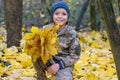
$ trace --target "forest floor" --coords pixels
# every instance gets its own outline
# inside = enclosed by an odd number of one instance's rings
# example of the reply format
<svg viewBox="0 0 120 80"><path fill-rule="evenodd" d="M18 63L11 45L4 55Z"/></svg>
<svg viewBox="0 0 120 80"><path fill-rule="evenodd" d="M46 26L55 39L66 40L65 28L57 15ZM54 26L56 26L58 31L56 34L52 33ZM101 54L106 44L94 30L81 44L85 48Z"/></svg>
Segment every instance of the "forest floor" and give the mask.
<svg viewBox="0 0 120 80"><path fill-rule="evenodd" d="M75 80L118 80L117 78L116 69L112 53L110 48L109 41L107 37L107 35L105 31L100 32L92 31L89 31L85 32L78 32L78 37L79 37L82 49L80 58L77 63L76 63L73 71L74 79ZM19 52L18 48L14 46L13 46L9 48L6 47L6 31L4 28L0 27L0 80L36 80L36 72L33 67L33 65L31 61L31 57L24 52ZM25 44L25 42L22 38L21 43L21 48L22 50ZM54 80L54 76L53 78L50 74L46 75L48 76L49 80ZM24 35L24 32L23 33Z"/></svg>

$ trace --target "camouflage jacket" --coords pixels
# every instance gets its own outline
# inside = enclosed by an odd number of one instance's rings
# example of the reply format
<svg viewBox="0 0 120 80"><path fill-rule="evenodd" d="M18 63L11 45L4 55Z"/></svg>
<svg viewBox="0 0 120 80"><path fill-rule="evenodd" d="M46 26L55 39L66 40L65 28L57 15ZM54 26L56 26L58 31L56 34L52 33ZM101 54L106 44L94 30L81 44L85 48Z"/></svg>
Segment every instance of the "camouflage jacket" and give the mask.
<svg viewBox="0 0 120 80"><path fill-rule="evenodd" d="M51 59L48 61L51 65L52 64L59 62L61 64L62 68L69 67L73 67L76 61L79 59L80 55L81 47L79 41L78 37L77 39L77 34L75 30L71 27L66 25L64 29L60 30L57 31L59 40L58 49L58 54L54 56L53 55L53 59ZM54 24L49 24L51 25L44 26L47 27L51 26Z"/></svg>

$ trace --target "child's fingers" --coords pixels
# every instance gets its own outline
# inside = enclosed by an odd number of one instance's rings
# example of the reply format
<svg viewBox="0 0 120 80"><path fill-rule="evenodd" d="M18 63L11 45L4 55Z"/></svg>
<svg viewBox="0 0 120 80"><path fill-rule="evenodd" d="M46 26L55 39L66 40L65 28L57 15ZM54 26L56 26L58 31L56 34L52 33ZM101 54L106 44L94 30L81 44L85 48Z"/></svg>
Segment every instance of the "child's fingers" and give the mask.
<svg viewBox="0 0 120 80"><path fill-rule="evenodd" d="M47 72L52 73L50 74L55 74L55 72L50 66L47 70Z"/></svg>

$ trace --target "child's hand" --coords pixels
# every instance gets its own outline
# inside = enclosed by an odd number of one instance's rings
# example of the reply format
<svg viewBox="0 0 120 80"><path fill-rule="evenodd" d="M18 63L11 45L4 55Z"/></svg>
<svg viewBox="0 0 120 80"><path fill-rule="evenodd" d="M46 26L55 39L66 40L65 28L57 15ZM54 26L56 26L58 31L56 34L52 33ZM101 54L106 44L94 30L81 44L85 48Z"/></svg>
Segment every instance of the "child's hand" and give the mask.
<svg viewBox="0 0 120 80"><path fill-rule="evenodd" d="M57 64L54 64L49 67L48 66L47 72L52 73L50 74L55 75L59 69L60 68L59 64L55 63Z"/></svg>

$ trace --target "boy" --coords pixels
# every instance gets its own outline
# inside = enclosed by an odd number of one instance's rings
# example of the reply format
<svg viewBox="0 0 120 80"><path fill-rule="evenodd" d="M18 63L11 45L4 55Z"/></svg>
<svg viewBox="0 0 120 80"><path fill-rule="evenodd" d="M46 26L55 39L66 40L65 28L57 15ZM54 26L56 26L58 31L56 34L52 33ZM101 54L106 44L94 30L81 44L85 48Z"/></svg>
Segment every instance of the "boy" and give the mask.
<svg viewBox="0 0 120 80"><path fill-rule="evenodd" d="M72 72L75 62L79 59L80 55L81 48L80 46L79 39L76 37L77 35L76 31L71 27L68 24L68 20L70 16L70 12L68 6L65 2L60 0L60 1L54 3L54 5L53 5L51 10L52 18L54 23L49 25L50 26L44 26L47 27L52 26L56 24L58 24L60 27L58 31L57 30L59 40L58 49L58 54L54 56L53 57L53 58L48 61L46 65L47 65L47 72L51 73L51 74L56 76L55 80L73 80L73 77Z"/></svg>

